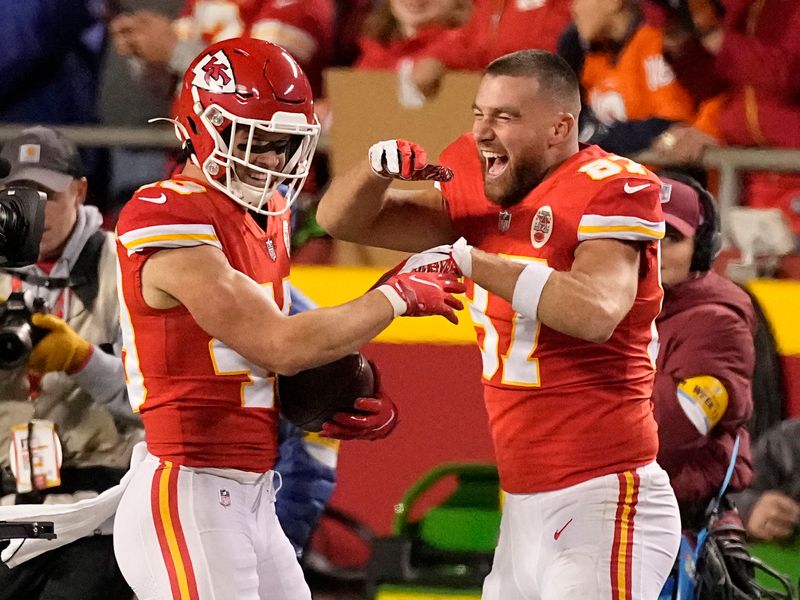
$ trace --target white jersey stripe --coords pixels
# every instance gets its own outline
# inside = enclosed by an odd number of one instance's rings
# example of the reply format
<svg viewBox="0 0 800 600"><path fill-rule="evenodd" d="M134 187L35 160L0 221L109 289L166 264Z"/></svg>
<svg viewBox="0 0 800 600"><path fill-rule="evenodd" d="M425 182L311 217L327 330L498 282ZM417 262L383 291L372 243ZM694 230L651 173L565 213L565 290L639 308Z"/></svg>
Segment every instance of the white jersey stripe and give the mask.
<svg viewBox="0 0 800 600"><path fill-rule="evenodd" d="M583 241L591 239L612 238L633 241L649 241L663 239L665 232L665 225L663 221L654 222L635 217L619 216L583 215L578 227L578 240Z"/></svg>
<svg viewBox="0 0 800 600"><path fill-rule="evenodd" d="M212 225L202 224L174 224L170 225L146 227L130 231L117 238L128 251L129 255L147 248L157 247L162 248L172 248L196 246L206 244L221 249L221 244Z"/></svg>

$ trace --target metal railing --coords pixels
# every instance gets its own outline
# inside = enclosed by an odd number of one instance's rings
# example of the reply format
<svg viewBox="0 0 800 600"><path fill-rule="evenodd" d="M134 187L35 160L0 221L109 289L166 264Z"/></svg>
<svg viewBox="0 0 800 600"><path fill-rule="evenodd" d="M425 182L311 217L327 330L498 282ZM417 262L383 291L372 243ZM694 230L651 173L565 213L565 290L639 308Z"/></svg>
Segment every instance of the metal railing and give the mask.
<svg viewBox="0 0 800 600"><path fill-rule="evenodd" d="M128 127L58 125L52 127L62 133L78 146L93 147L163 148L170 149L178 149L178 142L171 126L159 123L145 127ZM0 125L0 144L19 135L22 130L32 126L28 124L5 123Z"/></svg>
<svg viewBox="0 0 800 600"><path fill-rule="evenodd" d="M741 188L741 173L749 171L760 170L784 172L800 172L800 149L749 148L727 147L707 149L699 166L719 172L719 188L717 194L722 214L726 213L729 207L738 205ZM98 147L158 148L176 149L178 145L172 128L163 124L156 124L146 127L72 126L55 126L79 146ZM17 135L30 124L0 124L0 144ZM638 161L652 165L666 166L658 155L646 152L635 156ZM324 136L318 145L319 150L328 151L329 142ZM723 217L723 230L725 225Z"/></svg>
<svg viewBox="0 0 800 600"><path fill-rule="evenodd" d="M701 164L704 169L717 171L719 175L719 188L717 192L717 197L722 213L729 207L738 205L741 186L741 173L750 171L800 172L800 149L752 148L726 147L724 148L711 148L704 153ZM643 163L662 166L673 166L664 164L656 154L644 152L636 156L637 160Z"/></svg>

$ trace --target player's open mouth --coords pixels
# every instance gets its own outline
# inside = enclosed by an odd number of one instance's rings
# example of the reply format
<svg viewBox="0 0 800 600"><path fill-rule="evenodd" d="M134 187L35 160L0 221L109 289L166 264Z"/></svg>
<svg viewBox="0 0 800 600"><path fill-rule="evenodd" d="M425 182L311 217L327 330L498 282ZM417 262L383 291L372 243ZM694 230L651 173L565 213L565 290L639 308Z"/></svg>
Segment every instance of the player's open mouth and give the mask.
<svg viewBox="0 0 800 600"><path fill-rule="evenodd" d="M486 171L488 176L492 178L499 177L506 169L509 163L508 155L499 154L499 153L483 151L482 154L486 162Z"/></svg>

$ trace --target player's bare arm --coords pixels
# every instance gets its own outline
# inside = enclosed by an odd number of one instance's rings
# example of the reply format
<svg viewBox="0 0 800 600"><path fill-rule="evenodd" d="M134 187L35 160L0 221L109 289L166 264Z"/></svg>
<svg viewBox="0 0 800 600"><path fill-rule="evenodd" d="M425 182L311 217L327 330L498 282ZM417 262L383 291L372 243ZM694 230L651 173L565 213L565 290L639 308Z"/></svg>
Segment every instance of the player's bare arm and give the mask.
<svg viewBox="0 0 800 600"><path fill-rule="evenodd" d="M305 312L291 317L282 314L263 288L248 277L232 268L221 251L208 245L189 248L159 251L146 262L142 271L142 290L145 301L153 308L165 309L181 304L185 306L202 329L232 348L246 359L272 372L288 374L330 362L348 353L356 351L390 324L394 317L392 306L382 293L374 291L341 306ZM213 289L209 288L209 281L214 281Z"/></svg>
<svg viewBox="0 0 800 600"><path fill-rule="evenodd" d="M584 241L577 248L572 268L569 272L552 271L541 292L536 318L552 329L577 338L600 343L608 340L617 326L631 309L636 296L641 248L637 244L608 239ZM472 278L475 283L511 302L525 265L472 248Z"/></svg>
<svg viewBox="0 0 800 600"><path fill-rule="evenodd" d="M391 177L378 175L367 160L345 174L335 178L319 203L317 214L318 223L334 237L347 241L405 251L413 252L454 241L454 237L447 209L441 193L435 188L413 191L388 188L392 181ZM435 172L409 169L409 176L405 179L413 179L417 170L421 179L430 175L437 176Z"/></svg>

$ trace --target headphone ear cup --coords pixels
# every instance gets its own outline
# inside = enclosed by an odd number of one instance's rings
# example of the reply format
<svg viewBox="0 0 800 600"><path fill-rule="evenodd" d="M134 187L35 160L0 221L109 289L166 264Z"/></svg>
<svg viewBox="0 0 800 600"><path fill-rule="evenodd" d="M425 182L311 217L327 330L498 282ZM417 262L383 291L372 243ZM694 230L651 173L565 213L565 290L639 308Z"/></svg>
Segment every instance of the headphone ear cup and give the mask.
<svg viewBox="0 0 800 600"><path fill-rule="evenodd" d="M691 261L690 272L703 272L709 270L711 261L709 228L704 223L696 232L694 238L694 250Z"/></svg>
<svg viewBox="0 0 800 600"><path fill-rule="evenodd" d="M691 272L703 272L711 270L714 261L720 252L721 246L720 217L713 197L703 187L697 187L701 206L701 210L704 217L704 222L695 234L695 248L690 268Z"/></svg>

